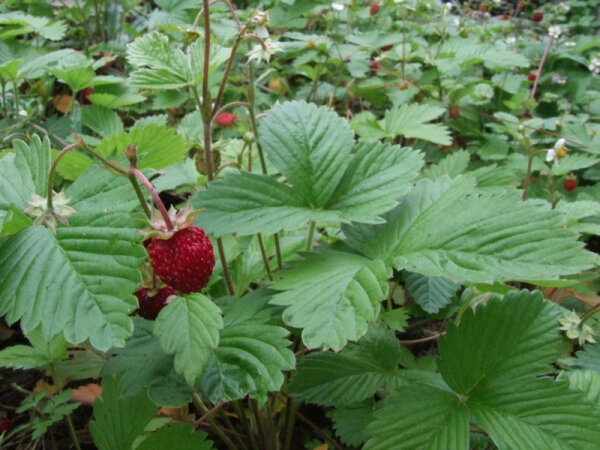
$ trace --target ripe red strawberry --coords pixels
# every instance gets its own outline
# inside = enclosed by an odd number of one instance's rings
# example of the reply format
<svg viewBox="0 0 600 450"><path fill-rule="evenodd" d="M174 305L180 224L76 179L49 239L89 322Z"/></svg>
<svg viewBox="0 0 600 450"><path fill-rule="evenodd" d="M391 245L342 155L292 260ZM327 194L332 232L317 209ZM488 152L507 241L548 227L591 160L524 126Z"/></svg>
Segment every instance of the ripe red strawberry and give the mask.
<svg viewBox="0 0 600 450"><path fill-rule="evenodd" d="M503 20L507 20L509 19L509 15L507 14L503 14L502 17Z"/></svg>
<svg viewBox="0 0 600 450"><path fill-rule="evenodd" d="M537 11L533 13L532 19L534 22L538 22L542 21L544 16L542 12L541 11Z"/></svg>
<svg viewBox="0 0 600 450"><path fill-rule="evenodd" d="M217 124L223 127L229 127L233 125L235 121L235 118L233 114L229 113L222 113L216 117L216 120Z"/></svg>
<svg viewBox="0 0 600 450"><path fill-rule="evenodd" d="M0 436L4 433L8 434L13 428L12 420L8 417L3 417L0 421Z"/></svg>
<svg viewBox="0 0 600 450"><path fill-rule="evenodd" d="M381 49L383 51L388 51L392 49L393 48L393 44L389 44L389 45L382 46Z"/></svg>
<svg viewBox="0 0 600 450"><path fill-rule="evenodd" d="M370 5L370 15L374 15L378 13L379 12L381 7L380 7L379 3L375 2L372 2Z"/></svg>
<svg viewBox="0 0 600 450"><path fill-rule="evenodd" d="M379 62L376 60L372 60L370 66L370 71L372 72L376 72L379 70L380 66Z"/></svg>
<svg viewBox="0 0 600 450"><path fill-rule="evenodd" d="M171 237L164 239L155 235L148 246L148 250L154 272L164 282L182 293L199 292L208 282L213 270L215 263L212 245L202 229L194 226L189 226L175 232Z"/></svg>
<svg viewBox="0 0 600 450"><path fill-rule="evenodd" d="M173 107L169 109L169 111L172 115L176 115L178 110L177 109L176 107Z"/></svg>
<svg viewBox="0 0 600 450"><path fill-rule="evenodd" d="M142 317L149 320L154 320L160 311L167 303L167 301L170 296L177 295L177 293L171 286L166 286L157 291L152 291L147 288L143 287L136 291L135 294L139 302L139 306L137 313Z"/></svg>
<svg viewBox="0 0 600 450"><path fill-rule="evenodd" d="M524 2L520 1L519 1L516 6L516 10L519 11L523 9L524 7Z"/></svg>
<svg viewBox="0 0 600 450"><path fill-rule="evenodd" d="M452 119L458 119L460 116L460 110L458 106L454 106L449 110L449 114Z"/></svg>
<svg viewBox="0 0 600 450"><path fill-rule="evenodd" d="M536 77L536 74L532 72L528 74L528 80L531 81L535 81Z"/></svg>
<svg viewBox="0 0 600 450"><path fill-rule="evenodd" d="M398 86L400 90L406 90L408 87L408 82L405 80L403 80Z"/></svg>
<svg viewBox="0 0 600 450"><path fill-rule="evenodd" d="M564 182L564 188L565 190L570 192L576 189L577 185L577 181L573 178L567 178Z"/></svg>

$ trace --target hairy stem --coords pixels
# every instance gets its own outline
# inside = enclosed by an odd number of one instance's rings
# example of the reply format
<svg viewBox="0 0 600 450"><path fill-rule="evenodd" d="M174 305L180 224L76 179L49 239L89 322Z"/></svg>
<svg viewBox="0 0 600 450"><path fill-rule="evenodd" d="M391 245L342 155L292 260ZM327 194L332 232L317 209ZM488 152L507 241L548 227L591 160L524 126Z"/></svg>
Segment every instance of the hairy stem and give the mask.
<svg viewBox="0 0 600 450"><path fill-rule="evenodd" d="M158 194L155 189L151 183L143 174L139 169L135 168L131 168L129 172L140 180L144 185L150 193L153 198L156 205L164 220L168 230L171 231L175 228L164 205Z"/></svg>
<svg viewBox="0 0 600 450"><path fill-rule="evenodd" d="M536 73L536 77L532 89L531 94L531 98L534 99L538 86L542 71L544 65L551 46L553 40L552 36L548 36L548 40L541 59L538 69Z"/></svg>
<svg viewBox="0 0 600 450"><path fill-rule="evenodd" d="M47 190L47 206L48 210L52 211L53 207L52 199L53 187L54 178L57 166L61 158L69 151L79 147L80 143L74 143L66 146L60 151L54 159L50 168L48 177Z"/></svg>
<svg viewBox="0 0 600 450"><path fill-rule="evenodd" d="M273 277L271 271L268 258L265 247L262 235L263 234L259 233L257 235L260 249L263 261L264 266L267 273L267 275L270 281L273 281Z"/></svg>
<svg viewBox="0 0 600 450"><path fill-rule="evenodd" d="M217 425L213 419L209 416L207 416L207 422L212 430L225 444L230 450L237 450L237 448L233 442L229 438ZM192 401L198 410L205 416L209 411L202 401L200 397L197 393L194 393L192 397Z"/></svg>

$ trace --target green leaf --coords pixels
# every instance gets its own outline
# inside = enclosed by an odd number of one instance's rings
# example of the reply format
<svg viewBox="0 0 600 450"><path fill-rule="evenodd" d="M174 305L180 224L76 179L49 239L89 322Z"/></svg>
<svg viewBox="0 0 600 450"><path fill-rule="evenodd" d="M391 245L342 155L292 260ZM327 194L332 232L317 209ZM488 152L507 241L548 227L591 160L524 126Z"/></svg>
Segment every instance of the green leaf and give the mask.
<svg viewBox="0 0 600 450"><path fill-rule="evenodd" d="M249 394L258 401L261 406L267 399L267 392L277 391L281 388L284 378L282 371L291 370L295 367L295 355L289 348L290 342L287 338L289 332L281 327L256 322L251 320L228 324L220 333L219 346L212 357L208 366L200 382L200 389L205 396L215 403L223 399L230 400L240 399Z"/></svg>
<svg viewBox="0 0 600 450"><path fill-rule="evenodd" d="M102 386L102 398L95 399L94 408L94 419L88 424L98 450L117 450L130 449L135 440L154 416L158 408L142 393L132 397L121 397L118 381L112 376L103 377Z"/></svg>
<svg viewBox="0 0 600 450"><path fill-rule="evenodd" d="M200 294L191 294L184 297L177 297L161 310L154 324L154 334L159 337L161 345L166 352L174 355L174 366L177 372L183 374L189 384L193 384L200 377L206 366L212 350L216 348L219 343L219 331L223 326L221 311L210 299Z"/></svg>
<svg viewBox="0 0 600 450"><path fill-rule="evenodd" d="M409 192L412 186L411 182L418 174L423 164L422 154L406 147L377 143L359 143L354 149L351 161L333 195L331 202L327 205L328 209L341 210L345 218L361 222L382 222L378 216L397 205L397 199Z"/></svg>
<svg viewBox="0 0 600 450"><path fill-rule="evenodd" d="M45 137L43 141L35 134L31 136L29 146L23 140L14 140L13 145L17 154L17 160L21 161L22 167L27 167L32 181L35 187L35 193L45 197L47 193L48 176L51 162L50 157L50 142L48 137ZM17 166L21 165L17 162Z"/></svg>
<svg viewBox="0 0 600 450"><path fill-rule="evenodd" d="M443 125L427 123L441 116L446 110L438 106L426 104L416 104L404 104L399 107L395 107L385 113L384 119L377 121L377 123L370 122L357 124L357 133L364 139L370 141L378 140L384 138L393 139L400 135L406 138L415 138L443 145L450 145L452 141L450 135L448 128Z"/></svg>
<svg viewBox="0 0 600 450"><path fill-rule="evenodd" d="M503 300L494 297L476 309L476 314L469 307L461 317L460 326L450 325L445 336L439 340L440 359L438 365L443 378L454 391L468 397L475 391L489 392L503 384L511 384L524 378L530 379L549 370L551 365L558 357L558 350L561 340L557 327L561 311L555 304L545 301L540 292L510 291Z"/></svg>
<svg viewBox="0 0 600 450"><path fill-rule="evenodd" d="M3 367L18 369L31 369L45 366L48 362L45 357L38 352L35 348L25 345L15 345L6 348L0 351L0 366Z"/></svg>
<svg viewBox="0 0 600 450"><path fill-rule="evenodd" d="M592 370L573 370L575 371L562 372L561 376L565 374L568 379L570 388L584 393L586 401L587 401L593 405L595 405L597 413L600 412L600 374Z"/></svg>
<svg viewBox="0 0 600 450"><path fill-rule="evenodd" d="M70 226L58 228L54 236L48 228L37 226L30 227L9 238L0 249L0 290L4 293L0 299L0 315L6 314L7 322L12 323L20 319L23 332L28 333L41 323L44 337L48 339L62 332L67 340L75 345L88 339L96 349L105 350L113 346L121 346L132 331L131 319L126 316L135 309L137 302L132 294L139 286L141 279L138 268L145 256L144 248L137 244L139 238L130 218L121 214L77 214L69 218Z"/></svg>
<svg viewBox="0 0 600 450"><path fill-rule="evenodd" d="M349 163L353 142L353 134L347 122L335 113L329 111L325 108L304 102L294 101L275 106L265 119L261 120L259 126L259 141L265 150L271 162L278 168L299 194L303 198L314 208L325 206L329 200Z"/></svg>
<svg viewBox="0 0 600 450"><path fill-rule="evenodd" d="M4 27L0 33L0 39L6 39L11 37L15 37L31 33L37 33L44 38L54 41L58 41L62 39L67 29L66 23L59 20L51 23L49 18L43 17L38 17L27 14L20 11L13 11L6 13L0 14L0 24L5 25L13 25L13 27Z"/></svg>
<svg viewBox="0 0 600 450"><path fill-rule="evenodd" d="M174 129L154 124L149 124L145 126L133 128L129 133L124 132L117 135L112 135L102 141L98 147L98 151L105 155L115 154L119 156L123 154L129 144L136 146L138 159L138 168L142 169L149 168L160 169L169 165L182 161L185 157L189 148L188 144L184 138L176 133Z"/></svg>
<svg viewBox="0 0 600 450"><path fill-rule="evenodd" d="M600 373L600 345L596 344L586 344L583 349L575 353L577 357L571 363L572 367L583 369L590 369L594 370L598 373Z"/></svg>
<svg viewBox="0 0 600 450"><path fill-rule="evenodd" d="M103 168L93 164L66 189L65 195L72 200L69 205L75 209L78 213L89 212L127 212L139 205L139 201L131 184L127 178L115 176Z"/></svg>
<svg viewBox="0 0 600 450"><path fill-rule="evenodd" d="M426 312L432 314L436 313L450 303L452 299L460 287L460 285L441 277L428 277L414 273L406 273L404 276L405 285L406 289L410 292L414 301Z"/></svg>
<svg viewBox="0 0 600 450"><path fill-rule="evenodd" d="M482 282L491 284L495 281L527 279L553 280L560 276L578 273L593 266L597 256L582 249L582 243L577 241L578 234L571 230L560 228L561 215L543 201L521 201L518 192L485 193L477 191L471 178L459 177L452 180L444 176L434 181L421 180L412 192L402 199L400 205L383 216L387 223L380 225L355 224L342 227L348 244L368 257L393 262L395 267L433 277L444 277L460 283Z"/></svg>
<svg viewBox="0 0 600 450"><path fill-rule="evenodd" d="M287 325L303 329L301 338L307 347L339 350L350 340L358 340L367 330L367 322L374 321L379 313L381 301L387 296L388 282L391 272L382 261L371 261L360 256L347 253L328 251L329 252L304 254L303 259L292 263L290 268L276 274L277 278L272 285L274 289L286 291L274 296L270 303L287 307L283 313L283 319Z"/></svg>
<svg viewBox="0 0 600 450"><path fill-rule="evenodd" d="M567 381L557 381L547 378L536 379L533 375L529 381L514 382L510 380L494 387L494 390L483 390L468 402L469 408L474 417L480 425L500 448L523 449L533 448L542 450L595 448L600 440L600 415L595 407L585 401L582 392L569 390Z"/></svg>
<svg viewBox="0 0 600 450"><path fill-rule="evenodd" d="M353 446L358 447L366 441L369 437L366 433L366 427L373 419L373 408L372 401L346 407L337 408L326 415L333 421L333 427L337 435L343 443L349 446Z"/></svg>
<svg viewBox="0 0 600 450"><path fill-rule="evenodd" d="M119 116L116 112L101 106L81 106L81 118L82 124L86 126L103 137L106 137L112 134L120 134L123 130L123 124Z"/></svg>
<svg viewBox="0 0 600 450"><path fill-rule="evenodd" d="M167 355L161 346L158 337L152 335L152 328L153 322L136 317L134 321L135 327L133 336L128 340L125 348L121 349L116 348L109 350L110 357L102 369L102 375L120 374L120 387L123 397L135 396L142 392L148 391L149 397L159 405L175 408L188 404L191 397L191 391L183 377L174 372L173 356ZM161 402L157 402L160 397Z"/></svg>
<svg viewBox="0 0 600 450"><path fill-rule="evenodd" d="M186 450L208 450L213 449L213 442L205 439L209 436L204 431L194 431L194 425L178 422L170 425L161 427L160 429L148 435L146 439L142 441L136 450L163 450L167 448Z"/></svg>
<svg viewBox="0 0 600 450"><path fill-rule="evenodd" d="M470 153L464 150L458 150L460 151L453 152L442 159L439 163L427 167L423 172L423 177L435 180L443 175L447 175L451 178L454 178L464 172L468 165L470 158Z"/></svg>
<svg viewBox="0 0 600 450"><path fill-rule="evenodd" d="M374 414L375 419L367 428L367 433L373 437L364 446L365 450L411 449L421 449L440 450L444 449L469 450L469 414L466 407L455 394L429 385L399 386L391 395L384 400L382 406Z"/></svg>
<svg viewBox="0 0 600 450"><path fill-rule="evenodd" d="M400 357L400 346L393 333L379 327L371 327L368 334L361 339L358 344L347 348L338 353L330 352L312 352L300 359L296 372L290 381L289 392L297 400L328 406L347 406L364 400L372 396L381 389L395 377L398 371L398 364Z"/></svg>
<svg viewBox="0 0 600 450"><path fill-rule="evenodd" d="M409 315L406 308L397 308L389 311L385 311L381 313L381 318L385 323L391 329L398 332L402 332L407 328Z"/></svg>

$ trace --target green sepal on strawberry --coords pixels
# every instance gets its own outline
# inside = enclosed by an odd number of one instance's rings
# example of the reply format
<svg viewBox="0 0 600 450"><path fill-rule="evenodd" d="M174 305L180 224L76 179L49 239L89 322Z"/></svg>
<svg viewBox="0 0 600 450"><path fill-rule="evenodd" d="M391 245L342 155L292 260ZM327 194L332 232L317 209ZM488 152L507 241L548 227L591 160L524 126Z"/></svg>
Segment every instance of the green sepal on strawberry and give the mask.
<svg viewBox="0 0 600 450"><path fill-rule="evenodd" d="M200 292L208 283L214 267L215 261L212 244L201 228L192 225L196 213L189 204L187 207L178 212L172 207L168 214L173 227L169 227L162 216L155 212L151 217L149 229L142 231L150 241L147 247L152 267L155 273L163 282L182 293Z"/></svg>

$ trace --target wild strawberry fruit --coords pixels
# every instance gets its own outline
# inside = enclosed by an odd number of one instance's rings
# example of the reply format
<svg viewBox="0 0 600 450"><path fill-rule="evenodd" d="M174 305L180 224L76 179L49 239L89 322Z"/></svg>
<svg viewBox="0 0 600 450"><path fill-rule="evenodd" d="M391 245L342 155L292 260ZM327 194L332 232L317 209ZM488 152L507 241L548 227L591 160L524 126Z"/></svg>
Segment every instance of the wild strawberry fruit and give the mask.
<svg viewBox="0 0 600 450"><path fill-rule="evenodd" d="M532 72L528 74L528 80L531 81L535 81L536 77L536 74Z"/></svg>
<svg viewBox="0 0 600 450"><path fill-rule="evenodd" d="M13 428L12 420L8 417L3 417L0 421L0 436L4 433L8 434Z"/></svg>
<svg viewBox="0 0 600 450"><path fill-rule="evenodd" d="M222 113L216 117L216 120L217 124L223 127L231 127L235 122L235 118L233 114L229 113Z"/></svg>
<svg viewBox="0 0 600 450"><path fill-rule="evenodd" d="M577 182L576 179L572 178L567 178L564 182L564 188L565 190L570 192L575 190L577 186Z"/></svg>
<svg viewBox="0 0 600 450"><path fill-rule="evenodd" d="M481 4L479 10L480 8L480 12L484 13L488 12L488 5L486 4Z"/></svg>
<svg viewBox="0 0 600 450"><path fill-rule="evenodd" d="M379 70L380 66L379 62L376 60L372 60L370 66L370 71L372 72L376 72Z"/></svg>
<svg viewBox="0 0 600 450"><path fill-rule="evenodd" d="M509 15L507 14L503 14L502 17L503 20L507 20L509 19Z"/></svg>
<svg viewBox="0 0 600 450"><path fill-rule="evenodd" d="M167 303L169 297L177 295L177 293L171 286L166 286L156 291L143 287L136 291L134 295L138 298L139 306L137 312L140 316L148 320L155 320L160 311Z"/></svg>
<svg viewBox="0 0 600 450"><path fill-rule="evenodd" d="M176 232L169 239L162 239L156 236L152 238L148 248L152 266L156 275L164 282L183 293L200 292L208 282L213 270L215 263L212 245L209 239L205 234L203 229L194 226L190 226Z"/></svg>
<svg viewBox="0 0 600 450"><path fill-rule="evenodd" d="M192 226L195 215L192 207L189 205L177 213L174 207L170 209L168 214L171 224L167 224L166 219L155 210L149 222L150 228L140 232L148 238L152 238L147 248L154 273L166 284L178 291L183 293L200 292L208 282L213 270L215 263L212 244L201 228Z"/></svg>
<svg viewBox="0 0 600 450"><path fill-rule="evenodd" d="M383 51L388 51L392 49L393 48L393 44L389 44L389 45L382 46L380 49Z"/></svg>
<svg viewBox="0 0 600 450"><path fill-rule="evenodd" d="M535 22L540 22L542 21L544 16L542 12L540 11L535 11L532 16L532 20Z"/></svg>
<svg viewBox="0 0 600 450"><path fill-rule="evenodd" d="M524 7L524 2L520 1L519 1L516 6L516 10L519 11L523 9Z"/></svg>
<svg viewBox="0 0 600 450"><path fill-rule="evenodd" d="M89 87L85 89L84 89L82 94L83 96L84 101L88 101L88 97L93 94L94 90L93 87Z"/></svg>
<svg viewBox="0 0 600 450"><path fill-rule="evenodd" d="M458 106L454 106L449 110L449 114L452 119L458 119L460 116L460 110Z"/></svg>
<svg viewBox="0 0 600 450"><path fill-rule="evenodd" d="M169 109L169 111L172 115L176 115L178 110L177 109L176 107L173 107Z"/></svg>
<svg viewBox="0 0 600 450"><path fill-rule="evenodd" d="M400 90L406 90L408 88L408 84L407 81L403 80L398 86Z"/></svg>
<svg viewBox="0 0 600 450"><path fill-rule="evenodd" d="M370 14L370 15L374 15L378 13L380 10L380 4L376 2L372 2L370 5L370 10L369 8Z"/></svg>

